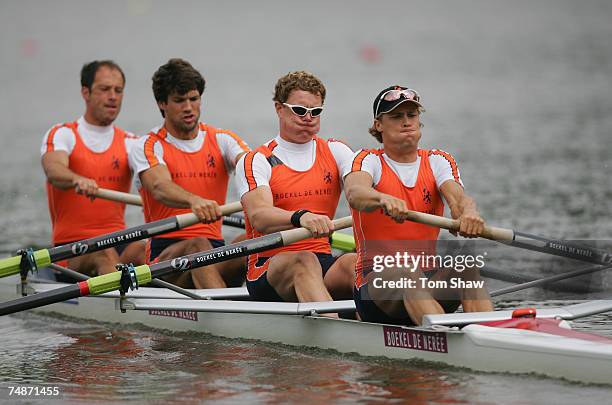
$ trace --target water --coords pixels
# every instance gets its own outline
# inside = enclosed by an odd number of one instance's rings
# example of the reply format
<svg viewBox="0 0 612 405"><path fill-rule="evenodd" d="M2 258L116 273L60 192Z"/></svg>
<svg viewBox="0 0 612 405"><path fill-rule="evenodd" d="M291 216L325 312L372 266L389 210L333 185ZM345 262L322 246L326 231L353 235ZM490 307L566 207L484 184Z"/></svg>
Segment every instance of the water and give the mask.
<svg viewBox="0 0 612 405"><path fill-rule="evenodd" d="M19 339L19 343L2 349L0 355L7 360L0 369L0 379L23 385L44 384L59 386L63 400L103 403L119 401L196 403L203 399L235 403L283 403L287 402L316 403L330 400L335 403L370 402L381 401L419 403L431 402L438 403L535 403L540 402L575 403L586 398L593 403L606 402L610 392L609 388L574 384L542 378L468 372L464 370L377 358L364 358L320 350L296 349L280 345L217 338L198 334L174 334L138 329L79 324L60 320L50 326L47 318L29 316L11 319L6 339ZM43 341L31 331L46 333ZM2 319L0 323L4 328L6 321Z"/></svg>
<svg viewBox="0 0 612 405"><path fill-rule="evenodd" d="M280 2L166 2L141 0L97 2L56 1L51 4L31 1L0 2L0 67L3 95L0 99L0 211L0 249L7 252L23 246L48 244L50 228L38 151L43 133L54 123L76 119L84 111L77 78L82 63L97 58L113 58L124 68L127 78L126 94L118 125L141 135L161 121L150 90L151 73L169 58L178 56L190 60L207 78L202 119L216 126L232 129L254 146L274 136L278 127L271 99L276 78L291 70L306 69L320 76L329 90L320 134L344 139L355 147L377 145L369 133L372 99L384 86L399 83L419 89L426 107L423 146L445 149L457 157L466 187L490 224L564 238L609 240L612 230L611 136L612 132L612 48L612 4L605 1L498 1L426 2L313 1L303 4ZM192 403L204 398L232 401L282 402L289 400L313 401L328 397L337 402L411 399L415 402L604 402L611 391L548 380L482 374L410 365L384 360L369 360L260 344L138 330L117 331L111 327L48 321L32 316L1 319L4 344L0 352L0 382L59 384L67 397L76 401L118 402L125 399L156 402L179 399ZM541 255L507 256L501 267L511 270L554 271L559 264ZM602 316L581 321L580 327L611 335L610 317ZM538 302L558 298L556 294L539 290L507 298ZM141 223L139 210L128 211L129 224ZM348 214L344 202L338 215ZM582 265L563 262L565 267Z"/></svg>

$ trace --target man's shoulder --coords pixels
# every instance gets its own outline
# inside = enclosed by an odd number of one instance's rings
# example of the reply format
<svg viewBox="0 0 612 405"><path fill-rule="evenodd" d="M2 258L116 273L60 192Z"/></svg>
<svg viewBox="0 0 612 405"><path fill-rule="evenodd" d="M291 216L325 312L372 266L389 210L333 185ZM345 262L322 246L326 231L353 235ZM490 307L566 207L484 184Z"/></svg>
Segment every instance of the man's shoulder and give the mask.
<svg viewBox="0 0 612 405"><path fill-rule="evenodd" d="M163 141L163 139L159 137L154 132L150 132L145 135L138 136L134 135L131 137L126 136L126 140L131 146L131 150L137 150L141 151L148 148L152 149L156 143Z"/></svg>
<svg viewBox="0 0 612 405"><path fill-rule="evenodd" d="M216 134L224 134L228 135L232 137L238 137L238 136L235 131L229 129L221 128L216 128L208 126L207 129L212 129L214 130Z"/></svg>
<svg viewBox="0 0 612 405"><path fill-rule="evenodd" d="M423 149L423 150L427 155L428 156L436 156L447 157L451 157L454 155L444 150L435 148L433 149Z"/></svg>
<svg viewBox="0 0 612 405"><path fill-rule="evenodd" d="M326 141L328 145L339 145L337 146L343 145L345 146L352 151L354 151L353 150L349 144L345 141L341 139L333 137L329 137L331 138L327 138Z"/></svg>
<svg viewBox="0 0 612 405"><path fill-rule="evenodd" d="M451 167L455 167L457 164L456 160L452 154L443 150L439 149L431 149L429 150L424 150L423 154L429 158L430 162L435 162L446 163L451 165Z"/></svg>
<svg viewBox="0 0 612 405"><path fill-rule="evenodd" d="M76 121L67 121L65 122L57 123L50 127L48 131L47 132L51 134L52 133L59 131L68 131L72 133L72 131L77 125Z"/></svg>
<svg viewBox="0 0 612 405"><path fill-rule="evenodd" d="M124 129L121 127L117 126L113 126L116 131L127 139L130 140L136 140L140 138L142 137L135 134L134 133Z"/></svg>
<svg viewBox="0 0 612 405"><path fill-rule="evenodd" d="M255 148L251 151L248 153L254 155L259 154L266 158L272 155L274 150L278 145L278 144L275 139L271 139Z"/></svg>
<svg viewBox="0 0 612 405"><path fill-rule="evenodd" d="M210 124L202 122L200 122L199 125L200 132L204 134L212 134L216 135L223 134L228 135L233 138L239 138L235 131L226 128L222 128L214 126Z"/></svg>
<svg viewBox="0 0 612 405"><path fill-rule="evenodd" d="M377 149L363 148L358 150L353 154L352 159L352 171L359 171L364 169L368 165L364 166L366 162L370 165L380 166L380 161L379 157L383 156L384 150L382 149Z"/></svg>
<svg viewBox="0 0 612 405"><path fill-rule="evenodd" d="M380 148L381 149L371 148L364 148L360 149L355 152L355 157L360 156L364 158L371 155L374 156L382 156L384 153L384 149Z"/></svg>
<svg viewBox="0 0 612 405"><path fill-rule="evenodd" d="M243 164L247 166L251 166L268 165L272 167L282 163L282 161L275 156L273 152L273 148L276 144L274 140L273 140L261 145L254 149L249 151L243 155L240 159L238 163L243 162Z"/></svg>

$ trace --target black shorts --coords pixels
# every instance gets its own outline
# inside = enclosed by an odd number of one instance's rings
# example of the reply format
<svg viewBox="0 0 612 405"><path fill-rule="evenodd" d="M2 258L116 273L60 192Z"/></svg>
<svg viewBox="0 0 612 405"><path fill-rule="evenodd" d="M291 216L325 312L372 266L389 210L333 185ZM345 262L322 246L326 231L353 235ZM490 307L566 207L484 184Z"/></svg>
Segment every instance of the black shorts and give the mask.
<svg viewBox="0 0 612 405"><path fill-rule="evenodd" d="M355 287L353 291L353 295L357 311L362 321L368 322L388 324L399 325L414 326L415 324L406 313L406 317L399 318L390 316L381 310L371 298L368 291L368 284L366 283L358 289ZM452 313L456 311L460 304L460 301L438 301L445 313ZM433 277L437 273L438 269L423 273L429 278Z"/></svg>
<svg viewBox="0 0 612 405"><path fill-rule="evenodd" d="M381 310L370 297L368 291L368 284L365 284L358 289L355 287L353 290L353 296L356 308L361 320L367 322L400 325L414 325L414 324L409 316L402 318L391 317Z"/></svg>
<svg viewBox="0 0 612 405"><path fill-rule="evenodd" d="M247 279L246 283L251 299L256 301L275 302L284 302L284 301L269 283L267 280L267 270L257 279L251 282ZM314 253L317 257L323 271L323 278L332 265L333 265L337 258L328 253ZM270 258L268 257L260 257L255 265L258 267L264 266Z"/></svg>
<svg viewBox="0 0 612 405"><path fill-rule="evenodd" d="M182 241L187 239L171 238L152 238L150 242L150 247L149 262L151 263L168 247L178 242ZM208 239L214 249L225 245L225 241L222 239Z"/></svg>

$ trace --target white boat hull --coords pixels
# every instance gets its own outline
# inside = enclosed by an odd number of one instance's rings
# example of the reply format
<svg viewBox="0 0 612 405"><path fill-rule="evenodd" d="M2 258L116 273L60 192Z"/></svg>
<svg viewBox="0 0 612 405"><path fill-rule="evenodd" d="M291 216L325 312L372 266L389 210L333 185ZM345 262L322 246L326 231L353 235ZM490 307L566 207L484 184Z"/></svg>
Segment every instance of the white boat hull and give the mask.
<svg viewBox="0 0 612 405"><path fill-rule="evenodd" d="M571 338L526 330L491 327L473 324L460 329L443 327L427 328L400 327L347 320L337 320L321 316L212 312L197 312L190 310L169 310L168 299L140 298L134 301L147 302L149 307L159 309L118 311L118 298L84 297L36 309L40 313L54 312L74 318L123 324L141 324L149 327L174 331L196 331L223 337L253 339L290 345L330 349L343 353L355 353L365 356L379 356L397 359L415 359L490 372L533 373L575 381L612 384L612 344ZM0 299L4 301L17 298L16 277L0 279ZM172 295L175 308L189 308L200 301L176 299L176 295L168 293L167 297ZM159 289L140 288L139 294L151 292L157 297L160 293Z"/></svg>

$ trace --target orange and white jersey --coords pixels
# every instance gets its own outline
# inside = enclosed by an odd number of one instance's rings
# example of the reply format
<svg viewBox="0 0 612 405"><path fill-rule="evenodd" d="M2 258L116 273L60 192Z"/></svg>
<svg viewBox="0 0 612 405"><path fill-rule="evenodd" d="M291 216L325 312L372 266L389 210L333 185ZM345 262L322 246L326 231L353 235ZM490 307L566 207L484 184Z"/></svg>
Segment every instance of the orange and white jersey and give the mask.
<svg viewBox="0 0 612 405"><path fill-rule="evenodd" d="M102 127L90 124L81 116L76 122L78 130L81 140L88 149L97 153L101 153L107 150L110 146L114 139L115 127L111 125ZM76 138L73 130L69 127L62 124L58 124L51 128L45 135L41 144L40 153L41 156L50 151L64 151L70 156L76 144ZM125 146L128 153L133 145L140 138L129 132L125 131ZM50 132L53 132L53 136L49 138Z"/></svg>
<svg viewBox="0 0 612 405"><path fill-rule="evenodd" d="M307 209L314 213L334 218L342 188L340 173L344 166L349 163L352 152L349 147L341 142L314 137L313 141L306 144L293 144L277 138L247 154L238 162L236 180L240 196L259 187L268 187L272 194L274 206L289 211L295 211L299 209ZM261 275L255 265L259 257L271 257L283 251L307 251L323 253L331 253L330 244L327 238L310 238L284 247L249 256L249 268L247 276L248 280L255 280ZM247 238L253 238L263 235L251 226L246 215Z"/></svg>
<svg viewBox="0 0 612 405"><path fill-rule="evenodd" d="M286 166L297 172L305 172L312 168L315 161L317 150L317 141L313 139L313 141L303 144L296 144L283 140L279 135L263 145L273 149L274 155ZM327 145L336 163L337 170L341 175L346 169L350 170L350 165L354 154L350 147L340 140L331 138L327 140ZM272 174L272 167L266 158L263 154L255 154L252 161L253 177L257 187L262 186L269 186L269 181ZM238 163L236 170L236 185L239 198L252 189L245 176L245 172L244 161Z"/></svg>
<svg viewBox="0 0 612 405"><path fill-rule="evenodd" d="M226 168L228 172L233 172L235 168L236 157L240 154L251 150L245 141L244 141L232 131L210 127L215 130L217 144L220 150ZM207 125L200 123L200 130L196 138L189 140L183 140L175 137L170 134L165 138L167 142L171 144L181 151L188 153L195 153L201 150L207 134L206 130L201 129ZM144 152L144 143L147 137L141 137L133 149L129 154L130 165L135 173L138 174L152 167L148 158ZM163 147L156 143L153 152L159 164L165 164ZM152 129L148 134L155 134L163 129L163 125Z"/></svg>
<svg viewBox="0 0 612 405"><path fill-rule="evenodd" d="M421 160L421 154L419 153L415 162L407 163L396 162L385 154L377 150L360 150L352 156L350 165L346 165L345 169L343 173L343 177L358 167L358 170L364 171L370 174L373 179L373 185L376 186L380 180L382 171L382 164L383 160L401 180L403 185L407 187L412 187L415 185L419 172ZM456 162L452 155L447 152L437 149L433 149L427 152L427 157L438 189L448 180L454 180L463 187L463 185Z"/></svg>
<svg viewBox="0 0 612 405"><path fill-rule="evenodd" d="M374 190L405 200L409 209L434 215L444 215L444 202L438 188L447 181L455 181L462 186L456 162L450 154L437 150L419 150L416 162L407 164L394 162L380 150L362 150L355 155L349 172L364 171L372 175ZM405 249L413 254L419 255L426 249L428 254L435 254L435 243L439 234L439 228L407 221L402 224L396 223L380 209L370 212L357 211L353 209L352 213L354 225L353 227L358 257L356 269L356 285L358 289L364 282L364 269L369 269L372 255L380 253L370 251L378 241L427 241L423 243L415 243L412 250L409 246ZM370 249L366 248L369 243Z"/></svg>
<svg viewBox="0 0 612 405"><path fill-rule="evenodd" d="M201 123L196 139L182 140L174 137L163 128L153 132L136 144L129 156L130 163L135 172L140 173L161 164L167 167L174 182L184 189L205 199L215 200L219 205L225 204L230 170L234 168L236 157L240 154L250 150L247 144L231 131L219 129ZM151 222L165 218L191 212L188 208L182 209L169 207L156 200L146 189L140 188L140 193L143 199L145 220ZM212 239L222 239L221 230L221 220L211 224L197 224L187 228L166 234L162 237L169 238L187 239L194 237L204 237Z"/></svg>
<svg viewBox="0 0 612 405"><path fill-rule="evenodd" d="M73 172L96 181L99 187L125 192L129 192L132 174L128 162L126 139L132 137L118 127L96 127L102 133L110 129L110 143L104 134L100 135L102 141L98 143L98 150L92 150L85 142L81 132L87 132L90 140L96 138L91 133L91 126L82 119L78 121L54 126L45 136L44 145L45 153L55 151L58 146L69 154L69 167ZM53 186L47 182L47 190L49 209L53 229L52 240L55 245L97 236L125 229L124 213L125 204L99 199L91 200L77 193L72 189L62 190ZM68 150L64 149L64 141L69 138L73 139L73 144ZM58 140L55 136L61 136L63 140ZM67 132L72 133L68 137Z"/></svg>

